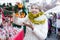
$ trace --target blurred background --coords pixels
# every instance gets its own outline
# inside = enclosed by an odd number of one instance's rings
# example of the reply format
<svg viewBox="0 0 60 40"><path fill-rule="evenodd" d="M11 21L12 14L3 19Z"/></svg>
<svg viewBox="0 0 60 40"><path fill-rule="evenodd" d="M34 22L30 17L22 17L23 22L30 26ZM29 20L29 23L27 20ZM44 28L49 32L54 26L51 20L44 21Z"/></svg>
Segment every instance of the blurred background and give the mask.
<svg viewBox="0 0 60 40"><path fill-rule="evenodd" d="M24 4L26 8L26 9L28 9L26 10L28 12L30 11L30 7L32 3L38 3L38 5L40 5L42 10L45 12L45 14L48 20L48 26L49 26L48 37L46 38L46 40L60 40L60 0L25 0L25 4ZM6 6L8 3L11 3L13 7L12 8L16 5L16 3L24 3L22 2L23 0L0 0L0 6L3 5L5 3ZM27 10L28 10L28 11ZM28 35L28 34L27 35Z"/></svg>

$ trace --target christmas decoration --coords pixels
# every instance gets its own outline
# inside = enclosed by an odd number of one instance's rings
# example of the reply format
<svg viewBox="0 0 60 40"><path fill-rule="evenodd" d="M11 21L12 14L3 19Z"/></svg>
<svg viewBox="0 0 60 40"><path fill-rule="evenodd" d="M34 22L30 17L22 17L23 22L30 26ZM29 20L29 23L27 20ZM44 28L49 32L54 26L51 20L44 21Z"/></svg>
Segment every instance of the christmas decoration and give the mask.
<svg viewBox="0 0 60 40"><path fill-rule="evenodd" d="M2 4L2 5L0 5L0 6L2 9L1 9L2 18L3 20L2 20L3 22L2 22L2 26L1 27L2 32L1 33L3 33L3 36L0 37L1 40L3 39L3 40L12 40L13 37L13 40L19 40L20 39L20 40L23 40L24 34L26 33L26 26L20 26L22 24L22 22L24 22L26 20L26 16L28 12L25 5L25 0L23 0L23 2L22 3L19 2L15 4L14 6L11 3L7 3L7 5L5 5L5 3ZM20 30L22 28L22 30ZM4 33L3 31L5 31ZM11 25L13 25L11 26ZM2 38L2 37L4 37ZM23 28L22 27L23 27ZM21 32L20 32L21 31ZM17 35L17 36L16 36Z"/></svg>

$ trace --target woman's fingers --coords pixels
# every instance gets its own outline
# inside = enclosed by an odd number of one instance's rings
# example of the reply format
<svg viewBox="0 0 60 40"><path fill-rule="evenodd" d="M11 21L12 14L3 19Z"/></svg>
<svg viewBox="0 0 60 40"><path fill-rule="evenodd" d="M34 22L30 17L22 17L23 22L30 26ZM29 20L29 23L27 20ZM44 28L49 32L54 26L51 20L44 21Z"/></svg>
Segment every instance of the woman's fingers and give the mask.
<svg viewBox="0 0 60 40"><path fill-rule="evenodd" d="M25 26L31 26L29 24L23 23Z"/></svg>
<svg viewBox="0 0 60 40"><path fill-rule="evenodd" d="M25 24L23 25L29 26L29 24Z"/></svg>
<svg viewBox="0 0 60 40"><path fill-rule="evenodd" d="M23 23L24 25L29 27L33 30L32 24L29 24Z"/></svg>

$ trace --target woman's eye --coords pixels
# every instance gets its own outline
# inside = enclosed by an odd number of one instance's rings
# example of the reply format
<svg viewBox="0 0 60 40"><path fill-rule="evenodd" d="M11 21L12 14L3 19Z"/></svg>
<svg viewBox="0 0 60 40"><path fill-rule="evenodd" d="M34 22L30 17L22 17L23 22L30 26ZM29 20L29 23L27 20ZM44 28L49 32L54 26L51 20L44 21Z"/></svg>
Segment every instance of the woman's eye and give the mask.
<svg viewBox="0 0 60 40"><path fill-rule="evenodd" d="M34 8L37 9L39 8Z"/></svg>
<svg viewBox="0 0 60 40"><path fill-rule="evenodd" d="M33 9L35 8L30 8Z"/></svg>

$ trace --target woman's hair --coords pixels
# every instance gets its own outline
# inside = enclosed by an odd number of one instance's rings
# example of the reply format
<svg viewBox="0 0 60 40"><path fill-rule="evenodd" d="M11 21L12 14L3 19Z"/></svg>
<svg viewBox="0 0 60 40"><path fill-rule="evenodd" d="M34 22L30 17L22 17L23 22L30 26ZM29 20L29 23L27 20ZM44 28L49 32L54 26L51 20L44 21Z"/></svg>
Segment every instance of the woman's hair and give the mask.
<svg viewBox="0 0 60 40"><path fill-rule="evenodd" d="M41 10L42 12L41 6L36 3L32 4L31 5L31 9L33 5L34 6L38 6L40 12Z"/></svg>

